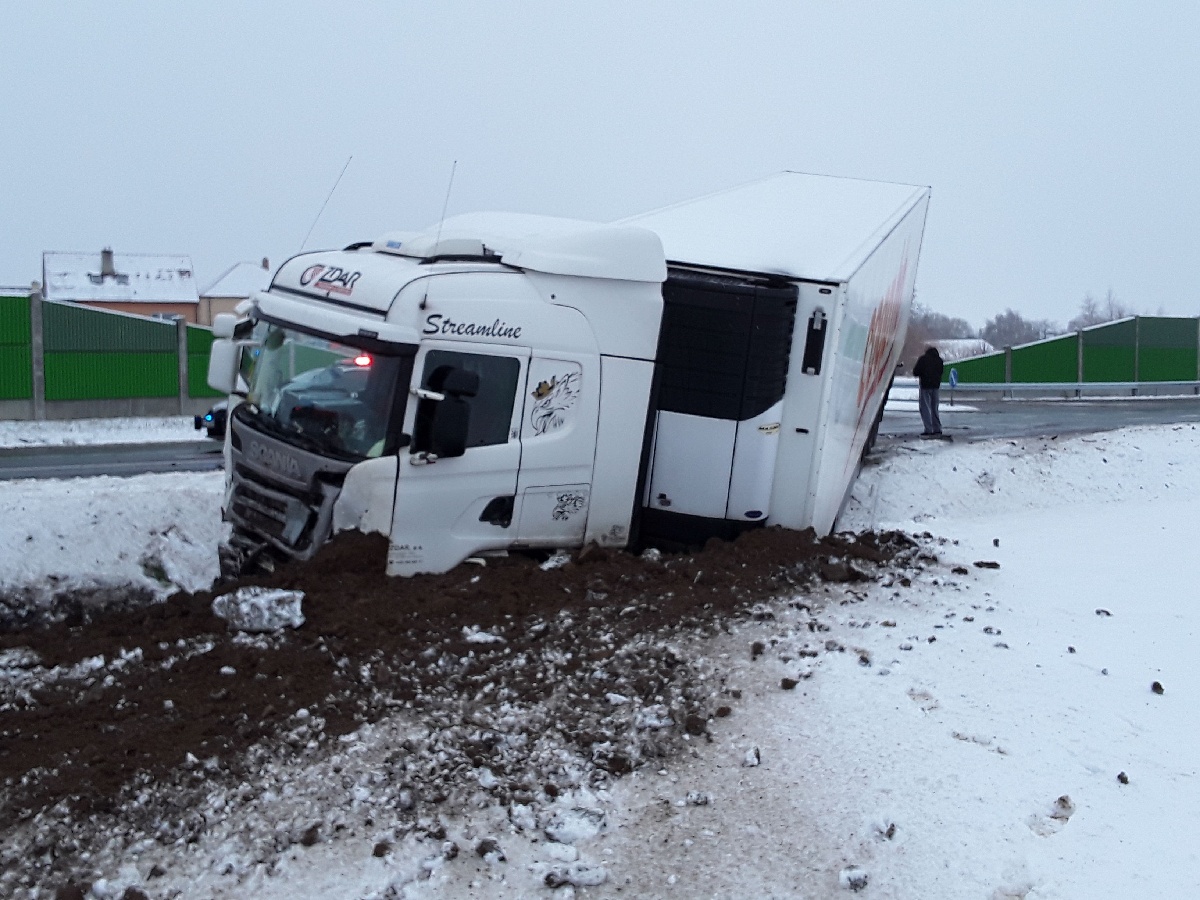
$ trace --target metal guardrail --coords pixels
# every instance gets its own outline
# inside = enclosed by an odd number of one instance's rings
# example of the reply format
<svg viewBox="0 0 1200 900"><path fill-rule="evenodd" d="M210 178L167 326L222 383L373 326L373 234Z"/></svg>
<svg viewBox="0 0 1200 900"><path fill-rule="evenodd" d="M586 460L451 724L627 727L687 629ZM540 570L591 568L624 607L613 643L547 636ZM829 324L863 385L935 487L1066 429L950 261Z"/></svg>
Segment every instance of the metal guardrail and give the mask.
<svg viewBox="0 0 1200 900"><path fill-rule="evenodd" d="M1010 382L988 383L974 383L960 382L952 387L945 383L941 389L952 397L956 395L999 392L1009 396L1016 394L1061 394L1078 398L1085 394L1098 395L1120 395L1128 392L1128 396L1139 396L1139 391L1153 391L1153 395L1163 395L1162 389L1171 389L1173 395L1192 393L1200 396L1200 381L1145 381L1141 382L1073 382L1031 383Z"/></svg>

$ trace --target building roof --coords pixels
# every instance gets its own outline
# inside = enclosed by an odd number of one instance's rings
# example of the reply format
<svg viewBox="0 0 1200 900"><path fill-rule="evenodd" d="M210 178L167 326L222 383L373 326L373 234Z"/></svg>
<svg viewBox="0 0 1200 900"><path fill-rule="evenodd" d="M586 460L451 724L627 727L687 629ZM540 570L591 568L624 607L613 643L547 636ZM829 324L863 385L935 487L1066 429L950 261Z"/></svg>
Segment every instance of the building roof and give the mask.
<svg viewBox="0 0 1200 900"><path fill-rule="evenodd" d="M928 187L783 171L760 180L622 220L620 224L642 226L660 235L668 261L777 275L802 280L842 282L852 275L898 222L929 195Z"/></svg>
<svg viewBox="0 0 1200 900"><path fill-rule="evenodd" d="M248 262L239 262L230 267L199 295L203 297L246 298L253 292L266 290L270 284L272 273L270 269L260 264Z"/></svg>
<svg viewBox="0 0 1200 900"><path fill-rule="evenodd" d="M51 300L164 303L198 303L198 293L190 257L185 255L163 255L112 253L112 274L102 274L102 252L46 251L43 255L43 280L45 297Z"/></svg>

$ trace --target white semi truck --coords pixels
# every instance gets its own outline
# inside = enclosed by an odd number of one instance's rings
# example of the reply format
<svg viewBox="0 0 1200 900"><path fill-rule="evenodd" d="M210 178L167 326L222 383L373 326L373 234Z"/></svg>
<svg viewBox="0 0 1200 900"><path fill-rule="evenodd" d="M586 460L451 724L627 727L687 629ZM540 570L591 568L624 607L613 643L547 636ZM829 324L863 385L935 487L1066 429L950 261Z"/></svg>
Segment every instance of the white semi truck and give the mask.
<svg viewBox="0 0 1200 900"><path fill-rule="evenodd" d="M497 213L457 215L419 233L392 234L338 251L303 253L282 264L268 288L244 303L241 317L218 317L209 382L231 396L225 448L227 484L224 512L233 529L221 556L226 574L312 556L330 535L346 528L388 535L388 574L443 572L477 554L525 549L691 545L769 524L830 532L876 425L905 332L929 196L927 187L787 173L611 224Z"/></svg>

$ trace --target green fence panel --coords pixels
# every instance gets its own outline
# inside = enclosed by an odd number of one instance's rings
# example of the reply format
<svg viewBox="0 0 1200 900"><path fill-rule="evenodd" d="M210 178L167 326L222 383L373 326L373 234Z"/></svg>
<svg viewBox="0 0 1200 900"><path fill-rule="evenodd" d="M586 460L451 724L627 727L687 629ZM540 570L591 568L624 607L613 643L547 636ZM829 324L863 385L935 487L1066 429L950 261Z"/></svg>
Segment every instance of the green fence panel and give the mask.
<svg viewBox="0 0 1200 900"><path fill-rule="evenodd" d="M32 356L30 346L11 345L0 345L0 400L32 400Z"/></svg>
<svg viewBox="0 0 1200 900"><path fill-rule="evenodd" d="M1131 382L1135 380L1135 344L1137 327L1134 320L1130 319L1083 330L1084 382Z"/></svg>
<svg viewBox="0 0 1200 900"><path fill-rule="evenodd" d="M0 296L0 400L28 400L32 398L31 327L28 297Z"/></svg>
<svg viewBox="0 0 1200 900"><path fill-rule="evenodd" d="M959 382L965 384L974 383L978 384L1003 383L1005 379L1005 353L1001 352L947 363L943 373L943 383L948 383L951 368L957 370Z"/></svg>
<svg viewBox="0 0 1200 900"><path fill-rule="evenodd" d="M1196 319L1157 317L1140 317L1138 321L1138 380L1143 381L1182 381L1197 380L1198 368L1198 323Z"/></svg>
<svg viewBox="0 0 1200 900"><path fill-rule="evenodd" d="M1075 382L1078 374L1078 349L1076 336L1070 335L1012 349L1012 383L1023 383Z"/></svg>
<svg viewBox="0 0 1200 900"><path fill-rule="evenodd" d="M44 347L47 353L110 352L176 352L178 339L175 324L64 303L45 302L43 306Z"/></svg>
<svg viewBox="0 0 1200 900"><path fill-rule="evenodd" d="M31 341L31 324L28 297L22 297L0 296L0 346L11 345L28 345Z"/></svg>
<svg viewBox="0 0 1200 900"><path fill-rule="evenodd" d="M123 352L99 353L47 353L45 357L46 397L47 401L171 397L177 397L179 392L179 376L176 355L172 353L145 353Z"/></svg>
<svg viewBox="0 0 1200 900"><path fill-rule="evenodd" d="M214 337L211 329L203 326L189 325L186 329L186 341L188 354L202 353L206 355L209 353Z"/></svg>
<svg viewBox="0 0 1200 900"><path fill-rule="evenodd" d="M188 397L193 398L214 398L226 396L208 386L207 379L210 352L206 351L202 353L188 353Z"/></svg>
<svg viewBox="0 0 1200 900"><path fill-rule="evenodd" d="M211 329L203 326L188 325L186 331L188 370L188 397L193 398L216 398L225 396L208 386L207 377L211 347L214 339Z"/></svg>

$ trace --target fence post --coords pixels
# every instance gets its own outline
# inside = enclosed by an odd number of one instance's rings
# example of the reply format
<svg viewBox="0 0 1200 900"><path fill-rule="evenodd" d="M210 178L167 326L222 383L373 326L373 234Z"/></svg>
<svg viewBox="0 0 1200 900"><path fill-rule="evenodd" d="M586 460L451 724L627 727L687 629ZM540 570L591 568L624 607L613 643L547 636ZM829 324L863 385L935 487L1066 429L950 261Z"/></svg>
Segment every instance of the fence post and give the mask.
<svg viewBox="0 0 1200 900"><path fill-rule="evenodd" d="M38 281L33 283L29 298L31 338L32 411L34 420L41 421L46 419L45 366L43 300L42 286Z"/></svg>
<svg viewBox="0 0 1200 900"><path fill-rule="evenodd" d="M1082 385L1084 381L1084 338L1083 329L1077 330L1077 384ZM1076 399L1080 399L1082 395L1081 388L1077 387L1075 393Z"/></svg>
<svg viewBox="0 0 1200 900"><path fill-rule="evenodd" d="M1135 330L1134 353L1134 367L1133 378L1135 385L1132 390L1132 396L1138 396L1139 392L1137 385L1140 381L1140 316L1135 316L1134 323Z"/></svg>
<svg viewBox="0 0 1200 900"><path fill-rule="evenodd" d="M1012 384L1012 347L1007 345L1004 349L1005 357L1005 384ZM1011 390L1004 391L1004 397L1008 399L1012 399L1013 395Z"/></svg>
<svg viewBox="0 0 1200 900"><path fill-rule="evenodd" d="M175 320L177 335L177 355L179 379L179 394L178 398L180 415L185 414L188 407L187 403L189 396L188 369L187 320L181 316Z"/></svg>

